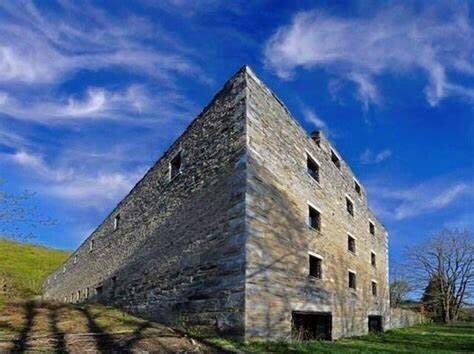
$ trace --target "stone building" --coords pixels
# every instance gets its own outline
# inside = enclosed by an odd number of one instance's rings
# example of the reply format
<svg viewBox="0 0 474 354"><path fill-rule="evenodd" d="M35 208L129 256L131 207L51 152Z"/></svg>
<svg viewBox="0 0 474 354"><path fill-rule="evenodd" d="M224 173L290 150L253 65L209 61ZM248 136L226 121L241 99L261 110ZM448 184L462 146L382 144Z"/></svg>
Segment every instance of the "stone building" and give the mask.
<svg viewBox="0 0 474 354"><path fill-rule="evenodd" d="M143 178L60 268L50 275L44 286L45 298L68 302L100 301L148 318L169 323L211 327L221 332L246 338L259 337L282 339L293 337L315 337L331 339L390 327L388 283L388 233L368 207L366 191L336 149L322 133L307 134L280 100L245 66L232 77L210 103Z"/></svg>

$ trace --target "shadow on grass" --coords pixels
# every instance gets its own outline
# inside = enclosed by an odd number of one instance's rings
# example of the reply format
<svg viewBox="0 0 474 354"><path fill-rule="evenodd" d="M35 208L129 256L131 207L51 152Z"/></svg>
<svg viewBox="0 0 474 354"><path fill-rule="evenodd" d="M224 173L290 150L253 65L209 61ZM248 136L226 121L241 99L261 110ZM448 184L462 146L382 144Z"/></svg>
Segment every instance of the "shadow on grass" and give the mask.
<svg viewBox="0 0 474 354"><path fill-rule="evenodd" d="M25 352L28 348L28 337L33 325L33 323L36 313L36 306L34 301L29 301L24 304L23 308L25 315L25 322L22 329L19 334L19 337L13 341L13 352Z"/></svg>
<svg viewBox="0 0 474 354"><path fill-rule="evenodd" d="M95 335L95 340L97 348L100 352L110 352L119 351L122 349L116 345L112 336L107 333L99 326L94 317L86 307L77 307L77 310L81 312L84 316L86 318L89 331Z"/></svg>
<svg viewBox="0 0 474 354"><path fill-rule="evenodd" d="M58 327L58 312L59 306L53 304L53 305L48 306L49 311L48 313L49 325L49 329L53 336L55 340L55 346L54 351L57 353L66 353L67 351L66 345L65 336L64 332L60 331Z"/></svg>

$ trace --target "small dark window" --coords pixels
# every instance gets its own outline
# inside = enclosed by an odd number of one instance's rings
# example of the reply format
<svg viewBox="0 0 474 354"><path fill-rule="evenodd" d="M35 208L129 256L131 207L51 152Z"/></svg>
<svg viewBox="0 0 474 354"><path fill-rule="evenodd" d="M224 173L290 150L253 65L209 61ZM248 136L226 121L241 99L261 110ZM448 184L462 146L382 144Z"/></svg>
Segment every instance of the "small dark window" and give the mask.
<svg viewBox="0 0 474 354"><path fill-rule="evenodd" d="M356 251L356 240L354 238L349 235L348 236L348 250L351 252L355 253Z"/></svg>
<svg viewBox="0 0 474 354"><path fill-rule="evenodd" d="M371 283L372 294L373 296L377 296L377 283L373 281Z"/></svg>
<svg viewBox="0 0 474 354"><path fill-rule="evenodd" d="M321 279L322 277L322 261L320 258L310 255L309 256L309 275L316 278Z"/></svg>
<svg viewBox="0 0 474 354"><path fill-rule="evenodd" d="M320 181L319 172L319 166L308 154L307 156L307 170L311 177L318 182Z"/></svg>
<svg viewBox="0 0 474 354"><path fill-rule="evenodd" d="M117 230L119 228L120 224L121 217L120 214L117 214L114 219L114 230Z"/></svg>
<svg viewBox="0 0 474 354"><path fill-rule="evenodd" d="M93 251L95 247L95 241L93 238L90 242L90 244L89 251Z"/></svg>
<svg viewBox="0 0 474 354"><path fill-rule="evenodd" d="M182 165L182 161L181 152L180 152L171 160L170 165L170 180L177 176L181 171Z"/></svg>
<svg viewBox="0 0 474 354"><path fill-rule="evenodd" d="M353 272L349 271L348 274L348 276L349 288L354 289L356 289L356 274Z"/></svg>
<svg viewBox="0 0 474 354"><path fill-rule="evenodd" d="M96 290L96 294L99 295L103 292L103 286L99 286L94 290Z"/></svg>
<svg viewBox="0 0 474 354"><path fill-rule="evenodd" d="M347 196L346 198L346 207L347 211L350 215L354 216L354 208L353 203Z"/></svg>
<svg viewBox="0 0 474 354"><path fill-rule="evenodd" d="M339 158L334 151L331 150L331 159L335 166L340 169L341 167L341 162Z"/></svg>
<svg viewBox="0 0 474 354"><path fill-rule="evenodd" d="M360 196L361 194L361 188L360 184L356 181L354 181L354 188L357 194L358 193Z"/></svg>
<svg viewBox="0 0 474 354"><path fill-rule="evenodd" d="M369 228L370 234L375 235L375 225L371 222L369 220Z"/></svg>
<svg viewBox="0 0 474 354"><path fill-rule="evenodd" d="M317 210L310 206L309 207L309 226L314 229L316 230L320 230L321 229L320 214Z"/></svg>
<svg viewBox="0 0 474 354"><path fill-rule="evenodd" d="M371 252L371 265L374 267L376 267L376 254L373 252Z"/></svg>
<svg viewBox="0 0 474 354"><path fill-rule="evenodd" d="M113 277L112 278L112 286L115 287L117 282L117 277L115 276Z"/></svg>

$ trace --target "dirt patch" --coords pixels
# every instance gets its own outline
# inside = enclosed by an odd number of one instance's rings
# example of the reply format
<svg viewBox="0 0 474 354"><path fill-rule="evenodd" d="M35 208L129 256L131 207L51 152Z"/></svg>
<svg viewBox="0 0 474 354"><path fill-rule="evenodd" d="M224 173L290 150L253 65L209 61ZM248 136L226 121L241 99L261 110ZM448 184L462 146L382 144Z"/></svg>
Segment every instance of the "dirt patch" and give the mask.
<svg viewBox="0 0 474 354"><path fill-rule="evenodd" d="M161 324L147 321L134 317L115 309L92 304L82 306L34 301L22 301L7 304L0 312L0 352L7 351L18 351L95 352L153 352L178 353L182 352L193 353L225 352L225 350L208 343L194 339L180 331Z"/></svg>

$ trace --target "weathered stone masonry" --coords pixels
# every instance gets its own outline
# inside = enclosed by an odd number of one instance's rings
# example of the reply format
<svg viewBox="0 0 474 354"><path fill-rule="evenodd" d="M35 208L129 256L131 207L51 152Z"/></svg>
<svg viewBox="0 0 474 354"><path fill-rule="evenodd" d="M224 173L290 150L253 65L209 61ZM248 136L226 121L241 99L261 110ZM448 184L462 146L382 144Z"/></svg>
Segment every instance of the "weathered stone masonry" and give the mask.
<svg viewBox="0 0 474 354"><path fill-rule="evenodd" d="M89 297L124 308L145 317L170 322L212 325L223 331L230 330L239 334L243 332L244 290L244 278L245 148L245 75L240 71L224 88L155 165L64 265L48 278L45 285L45 297L65 301L83 301L89 291ZM182 172L170 180L169 163L181 151ZM119 228L114 231L114 218L120 214Z"/></svg>
<svg viewBox="0 0 474 354"><path fill-rule="evenodd" d="M368 316L380 316L385 328L391 327L388 297L388 236L383 226L368 208L365 191L344 161L323 134L308 135L292 117L286 108L248 67L243 67L224 87L155 165L64 265L49 277L45 284L45 297L70 302L93 299L124 308L145 317L166 322L210 326L221 331L247 337L289 338L295 325L294 315L311 313L330 314L331 338L368 333ZM321 261L321 278L309 276L309 254ZM319 212L320 230L308 227L309 205ZM319 183L307 171L307 156L319 166ZM170 179L172 161L181 161L180 173ZM356 289L348 288L348 271L356 274ZM355 253L348 250L348 235L355 240ZM347 199L352 204L353 216L348 212Z"/></svg>

